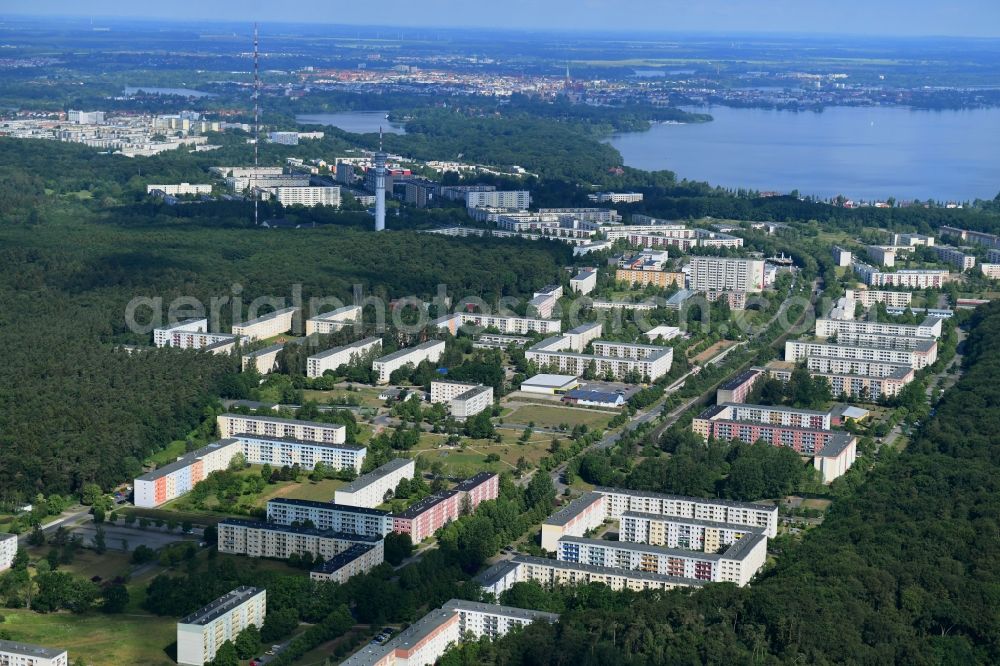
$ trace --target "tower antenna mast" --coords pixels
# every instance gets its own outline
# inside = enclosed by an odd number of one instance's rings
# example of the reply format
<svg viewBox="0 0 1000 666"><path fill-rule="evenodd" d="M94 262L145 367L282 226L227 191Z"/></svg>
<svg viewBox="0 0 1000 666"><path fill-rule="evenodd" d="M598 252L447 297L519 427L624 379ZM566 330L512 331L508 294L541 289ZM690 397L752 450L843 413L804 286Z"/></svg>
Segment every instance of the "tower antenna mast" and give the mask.
<svg viewBox="0 0 1000 666"><path fill-rule="evenodd" d="M254 111L254 173L257 174L259 163L259 106L260 88L259 69L258 46L258 27L256 22L254 23L253 52L254 78L253 85ZM255 191L253 194L254 198L254 216L255 226L259 226L259 193Z"/></svg>

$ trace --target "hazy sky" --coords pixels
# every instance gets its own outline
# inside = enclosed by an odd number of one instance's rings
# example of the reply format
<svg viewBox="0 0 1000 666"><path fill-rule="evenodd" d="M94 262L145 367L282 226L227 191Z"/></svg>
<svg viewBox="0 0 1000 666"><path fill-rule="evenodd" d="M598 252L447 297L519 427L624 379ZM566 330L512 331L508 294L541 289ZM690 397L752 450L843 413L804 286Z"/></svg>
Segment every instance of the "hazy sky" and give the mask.
<svg viewBox="0 0 1000 666"><path fill-rule="evenodd" d="M221 20L245 20L403 26L538 28L581 30L605 30L836 33L880 35L938 35L1000 37L1000 0L485 0L393 0L277 3L273 0L170 0L166 2L137 2L133 0L0 0L0 17L17 14L36 15L102 16Z"/></svg>

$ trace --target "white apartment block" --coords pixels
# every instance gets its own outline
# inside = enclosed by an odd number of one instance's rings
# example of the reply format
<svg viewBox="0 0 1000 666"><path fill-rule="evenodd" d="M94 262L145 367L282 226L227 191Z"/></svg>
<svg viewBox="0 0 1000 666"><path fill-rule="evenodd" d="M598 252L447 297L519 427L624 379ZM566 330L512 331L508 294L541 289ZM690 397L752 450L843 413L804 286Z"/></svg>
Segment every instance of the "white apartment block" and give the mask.
<svg viewBox="0 0 1000 666"><path fill-rule="evenodd" d="M634 192L600 192L588 195L589 200L599 203L634 203L643 201L643 194Z"/></svg>
<svg viewBox="0 0 1000 666"><path fill-rule="evenodd" d="M280 334L289 332L292 328L294 319L299 311L299 307L287 307L247 321L233 324L232 331L233 335L240 335L252 340L266 339Z"/></svg>
<svg viewBox="0 0 1000 666"><path fill-rule="evenodd" d="M695 291L731 291L760 292L764 287L764 260L709 257L692 257L690 265L689 288Z"/></svg>
<svg viewBox="0 0 1000 666"><path fill-rule="evenodd" d="M993 280L1000 279L1000 263L980 263L979 266L981 274L987 278Z"/></svg>
<svg viewBox="0 0 1000 666"><path fill-rule="evenodd" d="M492 407L493 403L493 387L487 386L457 382L445 382L431 381L431 402L448 403L451 415L458 420L463 420Z"/></svg>
<svg viewBox="0 0 1000 666"><path fill-rule="evenodd" d="M953 265L961 272L965 271L972 268L976 265L976 256L965 253L961 249L949 246L939 245L932 248L940 261Z"/></svg>
<svg viewBox="0 0 1000 666"><path fill-rule="evenodd" d="M832 440L819 452L814 455L813 462L814 469L820 472L822 483L828 484L846 473L857 459L857 437L845 437Z"/></svg>
<svg viewBox="0 0 1000 666"><path fill-rule="evenodd" d="M909 365L915 369L921 369L934 363L937 358L937 342L931 338L913 338L921 344L916 348L905 349L875 346L866 346L843 343L834 344L818 341L788 340L785 345L785 360L796 363L810 357L824 357Z"/></svg>
<svg viewBox="0 0 1000 666"><path fill-rule="evenodd" d="M581 537L589 531L596 529L602 525L606 516L605 501L603 496L594 492L588 492L564 506L543 522L541 532L541 546L545 551L556 552L559 540L565 536L576 536Z"/></svg>
<svg viewBox="0 0 1000 666"><path fill-rule="evenodd" d="M865 375L823 372L818 370L810 370L810 374L813 378L822 377L830 384L831 392L834 396L844 394L854 398L866 398L873 401L897 395L914 377L913 370L906 366L898 366L899 370L894 374L886 376Z"/></svg>
<svg viewBox="0 0 1000 666"><path fill-rule="evenodd" d="M850 266L852 261L852 252L836 246L832 247L832 254L835 266L842 267Z"/></svg>
<svg viewBox="0 0 1000 666"><path fill-rule="evenodd" d="M341 189L335 186L319 187L308 186L302 187L292 187L280 186L270 188L271 194L283 205L300 205L308 207L319 205L331 206L339 208L341 204Z"/></svg>
<svg viewBox="0 0 1000 666"><path fill-rule="evenodd" d="M557 614L498 605L453 599L444 604L443 609L456 612L459 616L459 630L462 635L470 634L477 638L483 637L498 638L506 634L512 629L522 627L537 621L557 622L558 618Z"/></svg>
<svg viewBox="0 0 1000 666"><path fill-rule="evenodd" d="M93 111L69 110L67 116L68 122L76 124L105 124L105 111Z"/></svg>
<svg viewBox="0 0 1000 666"><path fill-rule="evenodd" d="M711 553L715 553L734 544L746 535L761 531L761 529L743 525L733 525L699 520L633 512L627 512L621 516L619 535L619 540L623 542L642 543L659 546Z"/></svg>
<svg viewBox="0 0 1000 666"><path fill-rule="evenodd" d="M284 171L283 167L261 166L233 167L218 166L209 168L209 172L220 177L233 177L244 178L254 176L268 176L281 175Z"/></svg>
<svg viewBox="0 0 1000 666"><path fill-rule="evenodd" d="M147 185L147 194L152 193L154 190L163 192L168 195L192 195L211 194L212 188L212 184L191 184L186 182L178 184L155 184Z"/></svg>
<svg viewBox="0 0 1000 666"><path fill-rule="evenodd" d="M931 236L913 233L895 233L892 238L892 244L898 246L922 246L933 247L935 244L935 239Z"/></svg>
<svg viewBox="0 0 1000 666"><path fill-rule="evenodd" d="M217 423L220 435L223 439L245 435L299 440L307 442L319 442L331 444L344 444L346 440L346 429L343 425L264 416L224 413L217 416Z"/></svg>
<svg viewBox="0 0 1000 666"><path fill-rule="evenodd" d="M0 534L0 572L4 571L12 567L14 559L16 555L18 544L17 534Z"/></svg>
<svg viewBox="0 0 1000 666"><path fill-rule="evenodd" d="M373 508L383 503L391 497L399 483L403 479L412 479L415 474L415 460L406 458L396 458L340 488L335 491L334 503L342 505Z"/></svg>
<svg viewBox="0 0 1000 666"><path fill-rule="evenodd" d="M566 217L585 222L597 224L608 224L622 221L620 216L615 209L592 207L565 207L561 208L540 208L538 212L541 215L555 215L561 217Z"/></svg>
<svg viewBox="0 0 1000 666"><path fill-rule="evenodd" d="M541 367L556 367L560 373L567 373L579 377L592 368L598 376L612 375L618 380L636 372L645 380L654 381L670 371L673 357L673 349L669 347L593 340L594 354L585 354L580 352L570 351L571 340L570 336L561 336L541 341L526 351L526 358Z"/></svg>
<svg viewBox="0 0 1000 666"><path fill-rule="evenodd" d="M310 580L318 582L333 582L343 585L354 576L366 573L384 562L384 540L380 539L377 545L359 543L336 555L314 568L310 572Z"/></svg>
<svg viewBox="0 0 1000 666"><path fill-rule="evenodd" d="M66 650L52 648L0 639L0 666L69 666L68 654Z"/></svg>
<svg viewBox="0 0 1000 666"><path fill-rule="evenodd" d="M893 246L866 246L866 253L869 259L877 264L887 267L894 267L897 253L897 247ZM905 249L911 250L911 247L905 245Z"/></svg>
<svg viewBox="0 0 1000 666"><path fill-rule="evenodd" d="M242 452L248 463L258 465L269 464L273 467L298 466L311 471L319 463L336 470L352 470L356 473L360 473L367 451L366 446L342 443L338 444L242 434L238 434L234 437L241 443Z"/></svg>
<svg viewBox="0 0 1000 666"><path fill-rule="evenodd" d="M207 319L191 319L167 326L154 329L153 334L154 346L159 347L172 347L184 349L202 349L215 351L218 346L234 345L237 340L237 336L231 334L209 333Z"/></svg>
<svg viewBox="0 0 1000 666"><path fill-rule="evenodd" d="M134 479L134 503L137 507L148 508L156 507L189 492L198 483L214 472L226 470L236 454L242 452L242 444L235 438L225 438L185 455L176 461Z"/></svg>
<svg viewBox="0 0 1000 666"><path fill-rule="evenodd" d="M331 334L339 331L346 326L361 321L362 313L362 306L352 305L339 308L332 311L320 314L305 321L305 332L307 336L315 333L322 334Z"/></svg>
<svg viewBox="0 0 1000 666"><path fill-rule="evenodd" d="M671 590L677 588L699 587L705 585L704 581L660 574L648 571L598 566L522 555L518 555L510 560L500 562L476 577L476 581L484 591L498 596L518 582L534 581L545 587L603 584L615 591Z"/></svg>
<svg viewBox="0 0 1000 666"><path fill-rule="evenodd" d="M307 376L311 378L321 377L328 370L334 372L342 365L348 365L372 352L381 350L382 340L378 337L370 337L362 340L321 352L307 358Z"/></svg>
<svg viewBox="0 0 1000 666"><path fill-rule="evenodd" d="M987 262L1000 264L1000 249L994 249L987 249Z"/></svg>
<svg viewBox="0 0 1000 666"><path fill-rule="evenodd" d="M745 403L725 402L717 406L718 410L712 415L712 419L753 422L790 427L813 429L830 430L831 426L831 416L829 412L824 412L780 406L770 406Z"/></svg>
<svg viewBox="0 0 1000 666"><path fill-rule="evenodd" d="M389 512L363 507L341 505L336 503L282 498L267 501L267 521L284 525L300 525L309 520L316 529L382 537L392 531L392 518Z"/></svg>
<svg viewBox="0 0 1000 666"><path fill-rule="evenodd" d="M495 328L502 334L522 335L533 332L545 335L561 332L561 320L552 319L517 317L464 312L444 316L431 323L439 328L446 329L454 336L461 327L488 328Z"/></svg>
<svg viewBox="0 0 1000 666"><path fill-rule="evenodd" d="M933 317L929 317L919 324L913 325L888 322L880 322L857 320L817 319L815 331L817 337L827 337L844 335L848 336L860 334L873 334L895 336L899 337L936 338L940 337L942 330L942 319Z"/></svg>
<svg viewBox="0 0 1000 666"><path fill-rule="evenodd" d="M871 287L892 287L914 289L941 288L949 279L949 271L941 269L903 270L892 272L883 272L869 265L855 261L853 267L855 274Z"/></svg>
<svg viewBox="0 0 1000 666"><path fill-rule="evenodd" d="M225 178L225 182L228 188L235 192L242 192L250 188L264 189L278 187L307 187L311 178L307 175L295 175L276 174L270 175L233 176Z"/></svg>
<svg viewBox="0 0 1000 666"><path fill-rule="evenodd" d="M179 621L177 625L177 662L182 666L202 666L214 659L218 649L227 641L235 642L237 635L249 626L262 627L266 614L266 589L243 586L234 590L201 609Z"/></svg>
<svg viewBox="0 0 1000 666"><path fill-rule="evenodd" d="M826 374L851 375L861 375L881 378L907 375L912 373L912 367L908 365L861 360L812 356L807 359L807 368L811 371Z"/></svg>
<svg viewBox="0 0 1000 666"><path fill-rule="evenodd" d="M584 295L591 293L596 288L597 274L597 270L582 270L570 279L570 287L571 291Z"/></svg>
<svg viewBox="0 0 1000 666"><path fill-rule="evenodd" d="M568 349L578 352L583 352L590 343L599 339L602 332L602 324L597 322L593 322L580 325L566 332L563 337L568 338Z"/></svg>
<svg viewBox="0 0 1000 666"><path fill-rule="evenodd" d="M870 308L879 302L887 307L908 307L912 299L912 292L858 289L858 290L849 289L845 291L845 298L861 304L864 308Z"/></svg>
<svg viewBox="0 0 1000 666"><path fill-rule="evenodd" d="M466 208L479 208L483 207L496 208L529 209L531 202L530 191L470 191L465 193Z"/></svg>
<svg viewBox="0 0 1000 666"><path fill-rule="evenodd" d="M287 559L294 554L319 555L326 559L332 558L359 544L371 546L375 549L374 557L384 557L384 541L382 537L321 530L311 528L276 524L267 522L230 518L218 523L218 551L224 553L259 558Z"/></svg>
<svg viewBox="0 0 1000 666"><path fill-rule="evenodd" d="M778 511L777 506L754 503L680 496L642 491L598 487L594 490L605 497L606 518L618 521L625 512L637 512L703 520L749 526L761 528L770 539L777 535Z"/></svg>
<svg viewBox="0 0 1000 666"><path fill-rule="evenodd" d="M558 541L557 560L584 563L594 566L649 571L663 575L712 582L730 582L742 587L748 584L752 578L766 562L767 538L759 529L743 536L720 554L654 546L640 543L619 542L567 536Z"/></svg>
<svg viewBox="0 0 1000 666"><path fill-rule="evenodd" d="M277 358L285 344L279 343L250 352L247 352L242 355L241 364L242 370L245 371L252 367L255 371L262 375L269 374L277 369Z"/></svg>
<svg viewBox="0 0 1000 666"><path fill-rule="evenodd" d="M416 366L423 361L427 361L431 363L436 363L445 349L445 342L441 340L431 340L411 348L402 349L377 359L373 363L373 370L378 373L378 383L383 384L389 383L391 375L394 371L408 365Z"/></svg>

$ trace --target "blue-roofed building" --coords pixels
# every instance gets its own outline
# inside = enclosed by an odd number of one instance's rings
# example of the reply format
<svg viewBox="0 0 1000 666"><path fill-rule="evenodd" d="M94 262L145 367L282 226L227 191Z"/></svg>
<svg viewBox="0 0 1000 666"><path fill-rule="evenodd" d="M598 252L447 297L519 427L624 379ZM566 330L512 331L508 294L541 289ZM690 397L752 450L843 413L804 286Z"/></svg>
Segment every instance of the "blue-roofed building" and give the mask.
<svg viewBox="0 0 1000 666"><path fill-rule="evenodd" d="M562 401L571 404L583 406L606 407L618 408L624 405L626 401L623 393L610 392L582 389L576 389L568 391L562 398Z"/></svg>

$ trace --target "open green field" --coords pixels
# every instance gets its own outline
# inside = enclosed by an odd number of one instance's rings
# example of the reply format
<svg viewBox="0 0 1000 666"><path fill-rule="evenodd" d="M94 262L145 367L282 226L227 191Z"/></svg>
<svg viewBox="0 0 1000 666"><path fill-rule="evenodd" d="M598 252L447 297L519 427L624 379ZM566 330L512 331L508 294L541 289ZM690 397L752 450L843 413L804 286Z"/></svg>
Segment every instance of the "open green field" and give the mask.
<svg viewBox="0 0 1000 666"><path fill-rule="evenodd" d="M382 389L370 387L360 386L351 391L344 389L322 390L304 390L303 395L306 400L310 400L325 404L332 399L338 401L344 398L356 398L361 406L375 408L381 407L385 401L378 398Z"/></svg>
<svg viewBox="0 0 1000 666"><path fill-rule="evenodd" d="M148 462L153 464L157 467L162 466L174 461L179 457L186 453L186 442L183 440L174 440L164 449L156 453L149 458Z"/></svg>
<svg viewBox="0 0 1000 666"><path fill-rule="evenodd" d="M272 499L276 497L317 501L332 501L336 490L348 483L341 480L325 479L315 483L307 480L301 483L292 483L284 485L280 490L267 498ZM259 506L263 507L267 500L262 497Z"/></svg>
<svg viewBox="0 0 1000 666"><path fill-rule="evenodd" d="M610 420L614 415L608 412L581 408L572 408L556 406L532 405L523 405L514 409L509 415L504 418L505 423L527 424L533 421L537 427L557 428L564 423L570 428L582 424L592 429L605 428Z"/></svg>
<svg viewBox="0 0 1000 666"><path fill-rule="evenodd" d="M411 452L433 463L439 461L444 465L445 474L452 476L470 476L478 471L509 472L515 470L518 459L523 458L533 466L537 466L540 460L547 455L553 436L542 433L535 434L525 443L517 442L521 432L510 430L500 430L504 441L500 443L489 440L464 440L465 448L455 447L439 448L446 438L440 435L424 433L418 447ZM500 456L500 461L486 462L486 457L491 454ZM568 446L567 440L560 438L564 446Z"/></svg>

